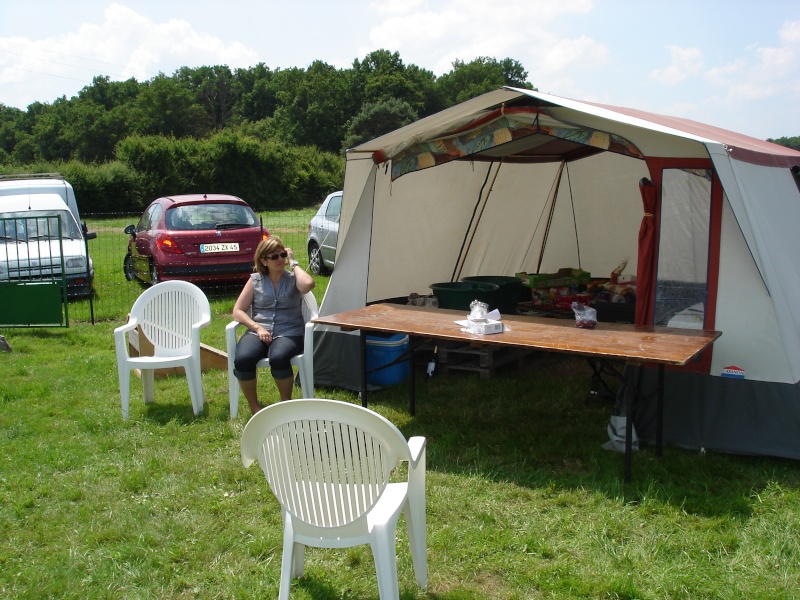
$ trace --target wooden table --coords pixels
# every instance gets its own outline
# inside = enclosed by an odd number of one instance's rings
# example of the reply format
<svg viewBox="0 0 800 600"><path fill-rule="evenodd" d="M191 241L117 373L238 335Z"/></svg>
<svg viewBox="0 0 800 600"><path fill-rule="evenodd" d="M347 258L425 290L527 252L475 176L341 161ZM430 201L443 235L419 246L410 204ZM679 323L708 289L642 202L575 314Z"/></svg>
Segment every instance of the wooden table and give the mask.
<svg viewBox="0 0 800 600"><path fill-rule="evenodd" d="M466 319L466 313L459 311L382 303L331 315L315 318L314 323L337 326L344 330L360 330L362 361L362 404L367 407L366 358L366 333L373 332L393 334L398 333L419 337L472 343L476 345L494 345L564 353L600 359L624 361L626 365L634 366L648 363L659 365L656 452L661 456L663 401L663 382L665 365L683 366L703 352L720 336L722 332L655 327L639 327L624 324L598 323L595 329L578 329L573 320L504 315L505 332L497 334L482 335L465 332L455 321ZM633 410L635 391L633 369L627 369L625 384L626 423L625 482L629 482L631 475L631 445ZM409 412L415 415L414 365L409 380Z"/></svg>

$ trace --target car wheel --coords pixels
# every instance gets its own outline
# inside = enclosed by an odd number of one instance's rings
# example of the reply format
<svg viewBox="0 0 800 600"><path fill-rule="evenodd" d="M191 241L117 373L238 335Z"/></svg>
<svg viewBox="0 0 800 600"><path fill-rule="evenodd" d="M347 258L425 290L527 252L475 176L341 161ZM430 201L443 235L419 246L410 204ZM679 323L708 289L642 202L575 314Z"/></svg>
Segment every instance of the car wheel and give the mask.
<svg viewBox="0 0 800 600"><path fill-rule="evenodd" d="M159 279L156 264L153 260L150 263L150 276L151 282L150 280L151 285L155 285L159 283Z"/></svg>
<svg viewBox="0 0 800 600"><path fill-rule="evenodd" d="M133 281L136 277L135 271L133 265L133 261L132 257L130 253L127 253L124 259L123 268L125 277L127 281Z"/></svg>
<svg viewBox="0 0 800 600"><path fill-rule="evenodd" d="M328 270L325 266L318 246L313 242L308 245L309 265L309 271L315 275L324 275L328 273Z"/></svg>

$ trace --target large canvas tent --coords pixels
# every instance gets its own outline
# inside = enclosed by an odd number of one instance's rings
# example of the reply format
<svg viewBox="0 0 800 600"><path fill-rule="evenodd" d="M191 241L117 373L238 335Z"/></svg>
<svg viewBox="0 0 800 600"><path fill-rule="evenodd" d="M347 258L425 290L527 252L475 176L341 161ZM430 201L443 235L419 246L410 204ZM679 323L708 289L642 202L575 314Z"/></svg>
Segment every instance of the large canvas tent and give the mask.
<svg viewBox="0 0 800 600"><path fill-rule="evenodd" d="M348 151L336 267L319 311L327 315L414 293L430 294L430 283L460 280L464 276L554 272L563 267L580 268L603 278L627 259L626 273L637 276L637 323L673 326L693 317L697 327L722 330L722 337L695 364L666 372L664 441L692 447L800 458L800 187L800 152L691 121L629 109L581 102L527 90L504 88L480 96L361 145ZM322 327L314 343L316 384L358 389L361 376L357 335ZM642 439L652 435L652 411L645 402L637 410L636 426ZM642 369L643 390L654 384L649 369ZM650 244L640 241L640 229Z"/></svg>

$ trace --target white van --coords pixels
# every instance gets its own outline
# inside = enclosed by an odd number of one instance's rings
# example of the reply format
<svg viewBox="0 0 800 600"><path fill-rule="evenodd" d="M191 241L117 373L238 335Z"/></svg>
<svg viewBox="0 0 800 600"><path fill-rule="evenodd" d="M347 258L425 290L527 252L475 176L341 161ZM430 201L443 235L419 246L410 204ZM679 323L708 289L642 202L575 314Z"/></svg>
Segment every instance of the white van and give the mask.
<svg viewBox="0 0 800 600"><path fill-rule="evenodd" d="M4 175L0 176L0 210L2 210L2 197L12 195L33 194L58 194L72 213L76 222L81 223L78 207L73 187L58 173L42 173L38 174Z"/></svg>
<svg viewBox="0 0 800 600"><path fill-rule="evenodd" d="M84 234L72 211L68 209L61 195L54 193L23 193L25 194L0 196L0 282L31 281L61 277L63 264L68 296L91 296L94 272L92 262L88 256ZM63 247L63 260L60 252ZM59 228L61 237L59 244Z"/></svg>

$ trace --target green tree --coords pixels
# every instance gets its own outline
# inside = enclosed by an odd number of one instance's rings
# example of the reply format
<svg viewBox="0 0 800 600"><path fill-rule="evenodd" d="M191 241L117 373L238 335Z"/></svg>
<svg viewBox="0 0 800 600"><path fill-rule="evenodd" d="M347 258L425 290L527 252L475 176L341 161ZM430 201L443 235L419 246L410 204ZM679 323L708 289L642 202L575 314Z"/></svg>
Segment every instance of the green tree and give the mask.
<svg viewBox="0 0 800 600"><path fill-rule="evenodd" d="M774 143L796 150L800 151L800 136L788 137L785 136L777 139L768 139L767 141Z"/></svg>
<svg viewBox="0 0 800 600"><path fill-rule="evenodd" d="M378 102L364 104L360 112L351 120L343 145L343 150L351 148L361 143L372 139L406 125L417 120L418 116L409 104L404 100L392 98Z"/></svg>
<svg viewBox="0 0 800 600"><path fill-rule="evenodd" d="M134 101L138 95L140 88L139 83L133 78L120 82L112 82L108 76L95 76L92 81L92 84L83 88L78 94L79 99L93 103L102 107L106 110L111 110L117 107L126 105Z"/></svg>
<svg viewBox="0 0 800 600"><path fill-rule="evenodd" d="M172 136L177 138L189 136L203 136L211 129L211 123L203 107L198 103L190 90L172 78L159 74L144 85L141 89L131 112L131 131L145 135L159 135Z"/></svg>
<svg viewBox="0 0 800 600"><path fill-rule="evenodd" d="M479 57L467 63L460 60L454 61L452 70L440 77L438 81L438 85L443 98L448 106L454 105L506 85L530 89L534 89L532 85L526 81L527 73L518 62L511 59L505 59L501 61L488 57Z"/></svg>
<svg viewBox="0 0 800 600"><path fill-rule="evenodd" d="M273 79L278 105L269 126L275 137L284 142L299 145L314 145L324 151L337 152L340 148L351 112L349 103L350 87L348 75L343 71L320 61L315 61L306 71L295 69L275 72Z"/></svg>
<svg viewBox="0 0 800 600"><path fill-rule="evenodd" d="M72 154L68 138L64 134L68 118L68 100L63 96L54 101L52 105L40 104L33 109L36 115L31 138L35 148L35 160L51 161L56 160L68 160Z"/></svg>
<svg viewBox="0 0 800 600"><path fill-rule="evenodd" d="M16 144L16 137L15 132L21 128L24 112L14 107L10 107L0 103L0 164L7 164L12 161L12 157Z"/></svg>
<svg viewBox="0 0 800 600"><path fill-rule="evenodd" d="M107 109L101 105L84 99L78 99L70 104L67 122L64 128L63 136L68 141L71 151L71 157L86 162L102 162L114 159L115 145L130 133L128 122L129 107L125 105L117 106Z"/></svg>
<svg viewBox="0 0 800 600"><path fill-rule="evenodd" d="M228 66L224 65L204 66L196 68L183 67L176 71L174 78L180 84L187 87L193 94L197 102L205 109L213 129L220 130L227 125L233 113L235 105L241 93L242 87L240 82L233 75Z"/></svg>
<svg viewBox="0 0 800 600"><path fill-rule="evenodd" d="M356 111L363 105L378 103L391 99L403 100L418 114L426 114L436 106L435 78L432 72L415 67L406 67L397 52L380 49L370 53L361 61L354 61L352 70L354 87L359 94Z"/></svg>
<svg viewBox="0 0 800 600"><path fill-rule="evenodd" d="M240 121L256 122L272 116L278 104L276 87L272 84L273 73L264 63L260 63L248 69L240 69L235 72L235 76L241 86L242 92L239 99L234 108L234 116Z"/></svg>

